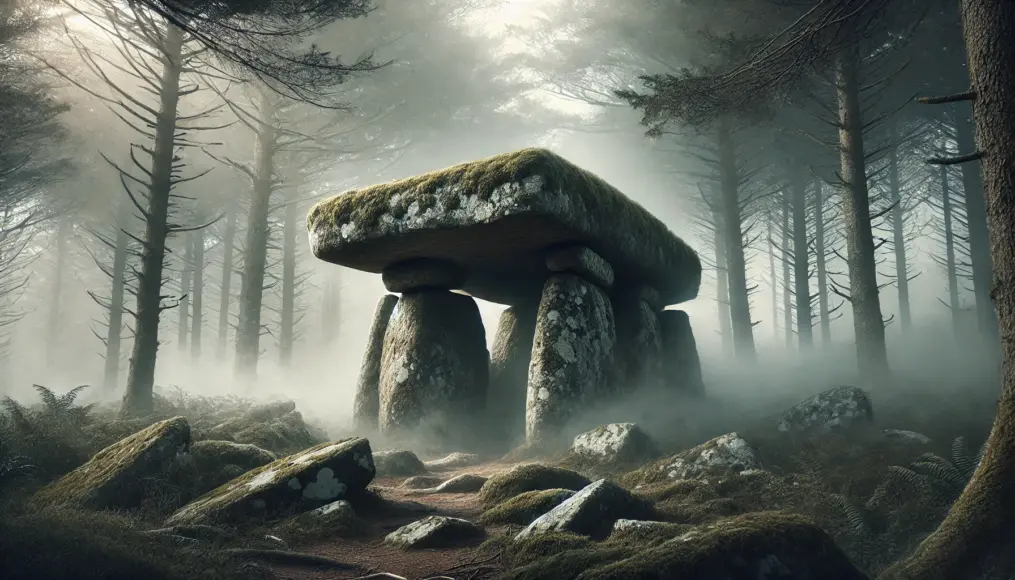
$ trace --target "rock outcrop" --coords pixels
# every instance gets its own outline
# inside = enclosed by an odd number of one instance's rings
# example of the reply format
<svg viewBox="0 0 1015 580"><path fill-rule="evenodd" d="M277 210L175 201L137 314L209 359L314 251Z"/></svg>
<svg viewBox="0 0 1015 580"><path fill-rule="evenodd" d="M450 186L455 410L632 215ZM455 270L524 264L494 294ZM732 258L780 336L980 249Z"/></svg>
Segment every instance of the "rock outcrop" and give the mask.
<svg viewBox="0 0 1015 580"><path fill-rule="evenodd" d="M655 453L655 446L649 436L634 423L614 423L601 426L596 429L576 436L571 447L571 453L582 460L611 465L629 465L643 463L651 458Z"/></svg>
<svg viewBox="0 0 1015 580"><path fill-rule="evenodd" d="M634 472L634 478L641 484L655 483L660 481L689 479L705 475L739 473L761 468L760 460L755 449L735 431L711 440L693 448L656 462Z"/></svg>
<svg viewBox="0 0 1015 580"><path fill-rule="evenodd" d="M405 549L423 549L448 547L463 542L482 538L485 534L484 530L468 520L443 516L429 516L423 519L404 526L396 530L385 537L385 543Z"/></svg>
<svg viewBox="0 0 1015 580"><path fill-rule="evenodd" d="M836 429L848 428L858 424L867 423L873 420L873 407L868 394L861 388L849 386L840 386L815 395L805 400L786 411L779 422L778 427L779 431L792 433L825 432Z"/></svg>
<svg viewBox="0 0 1015 580"><path fill-rule="evenodd" d="M584 488L545 514L538 518L516 536L516 540L552 532L567 532L599 538L608 536L616 520L622 518L629 519L650 518L653 512L650 503L633 495L622 487L605 480L598 480Z"/></svg>

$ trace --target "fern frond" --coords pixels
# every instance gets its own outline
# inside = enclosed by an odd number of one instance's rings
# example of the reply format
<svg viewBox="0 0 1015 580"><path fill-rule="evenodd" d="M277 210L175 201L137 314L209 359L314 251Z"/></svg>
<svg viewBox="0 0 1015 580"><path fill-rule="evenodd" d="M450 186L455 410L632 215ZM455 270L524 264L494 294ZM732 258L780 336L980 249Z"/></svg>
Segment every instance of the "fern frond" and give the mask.
<svg viewBox="0 0 1015 580"><path fill-rule="evenodd" d="M61 408L66 409L72 406L78 396L84 389L89 388L89 385L79 385L58 398Z"/></svg>
<svg viewBox="0 0 1015 580"><path fill-rule="evenodd" d="M5 396L2 401L2 405L7 411L16 429L23 432L29 432L34 431L34 426L31 416L31 411L22 404L8 396Z"/></svg>
<svg viewBox="0 0 1015 580"><path fill-rule="evenodd" d="M60 410L60 404L59 399L52 390L44 386L36 384L32 384L33 388L38 392L47 410L52 412Z"/></svg>
<svg viewBox="0 0 1015 580"><path fill-rule="evenodd" d="M932 453L924 453L916 459L913 463L934 463L944 465L953 465L950 461L936 454Z"/></svg>
<svg viewBox="0 0 1015 580"><path fill-rule="evenodd" d="M968 481L968 477L953 465L927 462L916 462L911 465L912 470L932 477L960 491L965 488Z"/></svg>
<svg viewBox="0 0 1015 580"><path fill-rule="evenodd" d="M970 474L974 468L973 464L973 460L969 452L968 446L963 436L958 436L953 440L951 449L952 453L952 462L958 470L965 474Z"/></svg>
<svg viewBox="0 0 1015 580"><path fill-rule="evenodd" d="M835 503L843 512L854 533L861 538L866 538L873 535L868 519L867 515L862 507L856 505L846 497L842 495L835 495Z"/></svg>

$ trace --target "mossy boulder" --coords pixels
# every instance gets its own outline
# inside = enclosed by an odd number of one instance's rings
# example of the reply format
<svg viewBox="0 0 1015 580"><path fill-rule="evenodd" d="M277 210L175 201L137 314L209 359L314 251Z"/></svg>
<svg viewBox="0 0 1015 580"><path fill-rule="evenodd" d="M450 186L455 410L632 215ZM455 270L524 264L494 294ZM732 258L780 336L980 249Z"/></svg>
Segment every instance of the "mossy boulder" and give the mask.
<svg viewBox="0 0 1015 580"><path fill-rule="evenodd" d="M691 526L683 524L656 521L625 519L619 519L614 522L609 539L614 543L623 543L644 545L648 542L673 539L691 530Z"/></svg>
<svg viewBox="0 0 1015 580"><path fill-rule="evenodd" d="M607 480L598 480L584 488L545 514L538 518L515 537L519 539L551 532L570 532L597 538L607 537L616 519L652 519L655 513L650 502L633 495L625 489Z"/></svg>
<svg viewBox="0 0 1015 580"><path fill-rule="evenodd" d="M418 549L443 548L482 538L485 534L484 530L470 521L464 519L442 516L429 516L423 519L401 527L385 537L385 543L405 549Z"/></svg>
<svg viewBox="0 0 1015 580"><path fill-rule="evenodd" d="M621 480L627 485L635 486L667 481L692 478L706 475L738 473L749 470L762 468L756 449L736 432L732 432L713 439L693 448L656 462L625 475Z"/></svg>
<svg viewBox="0 0 1015 580"><path fill-rule="evenodd" d="M191 455L196 465L199 470L213 469L225 464L235 465L248 470L260 467L278 459L276 454L251 444L236 443L230 441L204 440L194 442L190 448Z"/></svg>
<svg viewBox="0 0 1015 580"><path fill-rule="evenodd" d="M544 149L528 148L406 179L347 192L319 203L309 213L307 221L313 253L322 260L377 274L390 264L422 256L458 262L471 273L462 289L477 298L510 305L538 294L545 276L544 248L580 239L614 266L617 279L641 280L658 288L666 303L674 304L695 298L700 284L701 264L697 254L654 216L604 181Z"/></svg>
<svg viewBox="0 0 1015 580"><path fill-rule="evenodd" d="M861 388L850 386L841 386L817 394L788 409L783 415L778 424L779 431L794 433L818 433L838 429L848 428L858 424L868 423L873 420L873 408L869 395Z"/></svg>
<svg viewBox="0 0 1015 580"><path fill-rule="evenodd" d="M276 453L287 454L321 443L320 435L315 433L306 423L301 413L295 409L293 401L282 401L253 408L242 416L227 420L209 429L204 435L205 439L230 441L243 444L251 444Z"/></svg>
<svg viewBox="0 0 1015 580"><path fill-rule="evenodd" d="M564 489L550 489L525 492L504 501L488 509L481 515L479 522L484 525L509 524L528 526L536 519L559 505L574 495L575 491Z"/></svg>
<svg viewBox="0 0 1015 580"><path fill-rule="evenodd" d="M86 463L39 491L34 499L41 504L54 505L66 504L96 509L133 508L140 506L145 499L148 480L165 478L177 465L186 454L190 445L190 425L184 417L175 417L152 425L101 450Z"/></svg>
<svg viewBox="0 0 1015 580"><path fill-rule="evenodd" d="M258 405L255 405L248 409L244 416L246 420L258 422L266 422L278 419L296 410L296 401L288 400L274 401Z"/></svg>
<svg viewBox="0 0 1015 580"><path fill-rule="evenodd" d="M649 436L635 423L614 423L601 426L593 430L576 436L571 447L571 453L580 461L614 466L640 464L650 459L656 454L655 445Z"/></svg>
<svg viewBox="0 0 1015 580"><path fill-rule="evenodd" d="M168 525L217 522L228 523L241 522L250 518L267 518L278 517L315 508L363 491L374 477L375 473L369 441L362 438L353 438L335 442L322 444L278 460L249 472L205 494L177 511L167 521Z"/></svg>
<svg viewBox="0 0 1015 580"><path fill-rule="evenodd" d="M483 502L488 505L497 504L525 492L558 489L577 491L583 489L591 483L589 479L574 471L566 469L538 464L524 464L518 465L507 471L490 477L480 491L480 496Z"/></svg>
<svg viewBox="0 0 1015 580"><path fill-rule="evenodd" d="M373 458L376 470L377 477L386 477L415 476L426 472L426 468L421 460L413 452L406 450L387 450L373 453Z"/></svg>
<svg viewBox="0 0 1015 580"><path fill-rule="evenodd" d="M315 509L297 515L285 520L276 528L277 532L290 539L290 544L302 543L325 537L360 537L368 530L368 524L358 516L350 503L345 500L338 500Z"/></svg>

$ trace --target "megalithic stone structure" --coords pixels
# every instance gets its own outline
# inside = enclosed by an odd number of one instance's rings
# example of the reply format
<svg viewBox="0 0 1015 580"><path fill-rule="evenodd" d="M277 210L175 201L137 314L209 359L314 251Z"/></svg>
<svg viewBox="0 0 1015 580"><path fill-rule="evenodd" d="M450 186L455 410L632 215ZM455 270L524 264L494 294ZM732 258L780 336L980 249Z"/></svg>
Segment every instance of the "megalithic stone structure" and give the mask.
<svg viewBox="0 0 1015 580"><path fill-rule="evenodd" d="M378 419L382 432L417 429L426 424L437 430L466 432L466 423L447 418L456 414L487 417L524 413L526 436L532 443L552 438L592 400L625 391L621 381L650 382L655 375L677 372L669 366L638 358L659 356L655 344L666 350L665 330L655 329L664 308L696 297L702 270L697 254L655 217L598 177L543 149L525 149L406 179L347 192L317 204L307 217L311 246L318 259L382 275L388 291L403 293L382 341ZM513 329L494 347L493 376L495 391L490 392L480 359L487 357L482 325L473 297L537 314ZM527 378L517 371L527 358L517 351L529 342L516 334L532 328ZM651 354L625 346L629 338L650 345ZM616 326L615 308L631 318ZM504 410L503 405L522 405L521 391L525 393L524 409ZM638 288L637 300L625 293Z"/></svg>
<svg viewBox="0 0 1015 580"><path fill-rule="evenodd" d="M502 438L502 447L511 448L520 437L524 439L527 383L537 318L538 299L526 304L509 307L501 313L491 353L490 374L490 386L488 399L489 417L495 435Z"/></svg>
<svg viewBox="0 0 1015 580"><path fill-rule="evenodd" d="M380 406L379 386L384 338L390 319L399 299L397 295L387 294L380 300L375 310L373 322L370 330L358 380L353 409L354 427L370 431L377 429Z"/></svg>

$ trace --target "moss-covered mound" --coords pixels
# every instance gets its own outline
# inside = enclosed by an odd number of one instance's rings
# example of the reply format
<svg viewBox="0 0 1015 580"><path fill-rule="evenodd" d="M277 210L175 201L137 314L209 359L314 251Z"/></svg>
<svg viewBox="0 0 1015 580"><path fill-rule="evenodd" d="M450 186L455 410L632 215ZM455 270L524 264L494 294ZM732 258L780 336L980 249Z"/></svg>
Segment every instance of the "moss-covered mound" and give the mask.
<svg viewBox="0 0 1015 580"><path fill-rule="evenodd" d="M538 464L525 464L517 466L506 472L495 475L489 478L480 491L481 500L487 505L496 504L525 492L532 491L559 489L578 491L591 483L588 479L576 472L566 469Z"/></svg>
<svg viewBox="0 0 1015 580"><path fill-rule="evenodd" d="M292 517L285 520L273 530L287 539L290 546L295 546L330 537L350 538L363 536L369 530L369 525L357 515L349 502L341 499L316 509Z"/></svg>
<svg viewBox="0 0 1015 580"><path fill-rule="evenodd" d="M182 453L186 452L190 443L190 426L183 417L176 417L153 425L102 450L86 463L38 492L34 499L41 504L69 504L92 508L131 508L140 506L146 495L146 482L154 478L161 478L171 471Z"/></svg>
<svg viewBox="0 0 1015 580"><path fill-rule="evenodd" d="M543 514L548 512L572 496L575 492L570 490L562 489L543 490L524 492L490 508L483 513L479 520L481 524L487 525L496 524L512 524L526 526Z"/></svg>
<svg viewBox="0 0 1015 580"><path fill-rule="evenodd" d="M700 281L701 265L696 253L654 216L601 179L545 149L528 148L402 180L351 191L319 203L309 213L307 223L315 256L327 261L371 272L381 272L387 265L420 256L449 260L464 265L472 272L464 288L478 298L510 304L517 291L528 295L542 283L543 249L556 244L582 240L619 270L616 277L642 280L657 288L669 305L696 297Z"/></svg>
<svg viewBox="0 0 1015 580"><path fill-rule="evenodd" d="M283 516L318 507L364 490L375 475L369 442L361 437L319 445L248 472L224 485L211 491L178 510L167 521L169 525L243 521L252 517L270 518Z"/></svg>
<svg viewBox="0 0 1015 580"><path fill-rule="evenodd" d="M761 464L757 450L736 432L731 432L669 457L649 464L624 475L620 480L624 485L633 486L685 479L711 475L720 476L760 468Z"/></svg>

